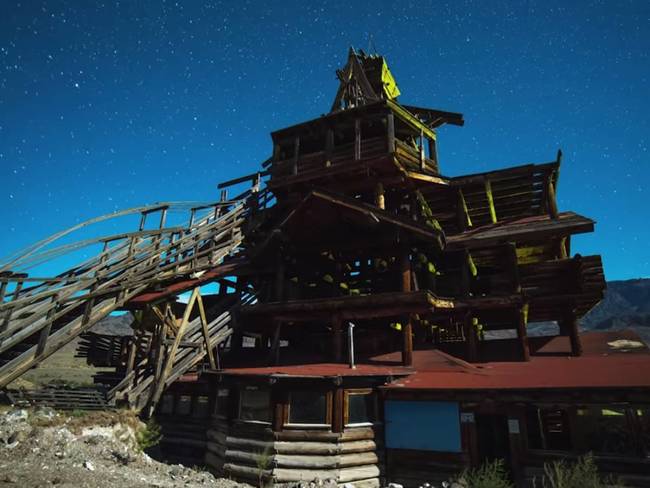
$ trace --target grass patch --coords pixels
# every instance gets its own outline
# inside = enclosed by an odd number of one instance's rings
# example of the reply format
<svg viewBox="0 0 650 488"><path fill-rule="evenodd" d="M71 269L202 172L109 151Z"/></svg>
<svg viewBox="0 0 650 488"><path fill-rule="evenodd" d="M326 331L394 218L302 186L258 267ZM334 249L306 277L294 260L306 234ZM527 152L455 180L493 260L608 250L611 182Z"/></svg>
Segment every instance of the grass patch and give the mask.
<svg viewBox="0 0 650 488"><path fill-rule="evenodd" d="M159 444L162 437L161 428L159 424L152 418L142 427L136 431L136 437L137 445L140 451L144 451Z"/></svg>

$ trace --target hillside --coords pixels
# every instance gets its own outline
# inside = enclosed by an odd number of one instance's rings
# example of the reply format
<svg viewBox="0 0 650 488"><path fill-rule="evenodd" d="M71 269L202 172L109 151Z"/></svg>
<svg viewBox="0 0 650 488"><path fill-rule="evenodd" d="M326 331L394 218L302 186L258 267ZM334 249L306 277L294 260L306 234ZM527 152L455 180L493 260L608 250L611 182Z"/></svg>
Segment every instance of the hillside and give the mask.
<svg viewBox="0 0 650 488"><path fill-rule="evenodd" d="M608 282L604 299L581 320L582 329L586 331L596 331L617 330L629 328L634 330L643 338L646 343L650 343L650 279L632 279L634 280L614 281Z"/></svg>

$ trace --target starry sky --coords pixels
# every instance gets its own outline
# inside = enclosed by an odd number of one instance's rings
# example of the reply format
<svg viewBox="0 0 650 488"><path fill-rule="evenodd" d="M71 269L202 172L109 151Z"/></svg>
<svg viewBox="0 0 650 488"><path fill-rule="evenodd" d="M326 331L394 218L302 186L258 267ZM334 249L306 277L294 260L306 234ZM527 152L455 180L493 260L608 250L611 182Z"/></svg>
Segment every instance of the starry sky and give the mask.
<svg viewBox="0 0 650 488"><path fill-rule="evenodd" d="M554 159L558 147L565 151L559 186L559 209L575 211L597 220L596 233L574 238L573 252L602 254L608 280L650 276L648 201L650 194L650 94L650 2L646 1L408 1L172 1L0 1L0 203L1 220L0 257L86 219L120 209L161 201L206 201L218 199L218 182L255 171L271 152L270 131L327 113L337 88L335 69L344 66L349 45L385 55L402 92L400 102L465 113L465 127L444 127L438 132L442 173L450 176Z"/></svg>

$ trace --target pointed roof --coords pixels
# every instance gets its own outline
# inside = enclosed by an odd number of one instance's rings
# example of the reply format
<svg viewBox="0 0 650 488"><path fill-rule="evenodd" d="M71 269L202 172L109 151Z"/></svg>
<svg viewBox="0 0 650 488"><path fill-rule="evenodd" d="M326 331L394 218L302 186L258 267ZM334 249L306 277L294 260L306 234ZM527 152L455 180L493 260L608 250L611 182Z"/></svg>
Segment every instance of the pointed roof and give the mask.
<svg viewBox="0 0 650 488"><path fill-rule="evenodd" d="M364 105L382 100L391 100L396 98L400 95L400 91L393 77L383 56L375 55L368 55L361 50L357 53L352 46L348 54L348 61L344 68L337 71L337 76L340 81L339 88L332 106L330 112L334 112L345 109Z"/></svg>

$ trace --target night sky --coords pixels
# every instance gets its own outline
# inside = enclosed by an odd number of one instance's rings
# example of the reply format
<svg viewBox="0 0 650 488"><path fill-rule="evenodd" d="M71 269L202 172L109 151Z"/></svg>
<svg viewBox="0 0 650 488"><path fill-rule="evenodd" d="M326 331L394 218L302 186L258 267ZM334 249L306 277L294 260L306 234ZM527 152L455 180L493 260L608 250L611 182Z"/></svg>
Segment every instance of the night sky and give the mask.
<svg viewBox="0 0 650 488"><path fill-rule="evenodd" d="M553 161L558 147L565 151L559 186L559 209L575 211L597 220L596 233L575 238L573 252L602 254L608 280L650 276L648 204L650 169L649 145L650 1L573 2L558 1L526 2L287 1L169 2L0 1L0 197L2 217L1 257L82 220L115 210L158 201L218 199L218 182L255 171L271 152L270 131L327 113L337 88L335 69L344 66L350 45L385 55L402 92L400 102L465 113L466 126L439 130L441 172L451 176L533 162Z"/></svg>

